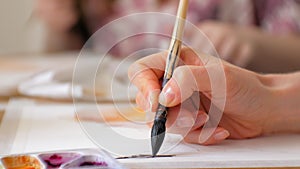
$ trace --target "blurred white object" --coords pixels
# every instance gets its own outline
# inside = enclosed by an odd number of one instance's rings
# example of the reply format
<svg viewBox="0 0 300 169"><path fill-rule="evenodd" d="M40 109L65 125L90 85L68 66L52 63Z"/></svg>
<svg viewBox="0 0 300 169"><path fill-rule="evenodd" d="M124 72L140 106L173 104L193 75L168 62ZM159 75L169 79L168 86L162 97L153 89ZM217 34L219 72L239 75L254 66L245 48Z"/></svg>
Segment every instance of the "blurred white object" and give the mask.
<svg viewBox="0 0 300 169"><path fill-rule="evenodd" d="M35 76L38 72L42 72L46 70L55 70L62 67L70 67L75 64L76 56L78 56L78 52L63 52L65 53L49 54L32 54L28 55L24 54L20 55L6 55L1 58L0 67L0 97L7 97L16 96L20 94L18 91L18 86L22 83Z"/></svg>
<svg viewBox="0 0 300 169"><path fill-rule="evenodd" d="M57 71L49 70L50 71L43 72L36 75L21 83L18 88L19 93L23 94L24 95L38 97L44 97L54 99L69 99L71 96L71 92L72 88L71 83L66 83L57 81L54 77L54 75L58 73Z"/></svg>
<svg viewBox="0 0 300 169"><path fill-rule="evenodd" d="M95 57L85 57L79 61L84 62L76 65L83 66L84 64L84 69L80 68L80 71L74 71L74 66L70 67L53 69L41 72L22 82L18 87L18 92L23 95L37 97L56 99L70 100L74 99L87 100L107 101L114 100L120 101L133 100L137 91L132 85L131 87L127 74L127 70L132 61L124 61L116 59L112 59L112 57L107 57L102 60L101 64L98 63L99 58Z"/></svg>
<svg viewBox="0 0 300 169"><path fill-rule="evenodd" d="M0 96L8 97L10 96L14 96L18 94L17 89L17 88L19 84L20 83L26 79L27 79L33 74L28 72L20 73L17 74L13 72L0 72L0 79L4 79L0 81Z"/></svg>

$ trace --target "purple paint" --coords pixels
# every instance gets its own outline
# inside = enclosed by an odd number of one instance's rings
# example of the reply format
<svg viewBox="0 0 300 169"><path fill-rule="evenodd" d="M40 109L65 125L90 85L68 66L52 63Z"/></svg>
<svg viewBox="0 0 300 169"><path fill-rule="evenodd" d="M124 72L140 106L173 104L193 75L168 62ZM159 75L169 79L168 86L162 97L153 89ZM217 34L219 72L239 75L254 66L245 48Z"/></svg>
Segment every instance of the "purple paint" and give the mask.
<svg viewBox="0 0 300 169"><path fill-rule="evenodd" d="M85 167L92 168L105 168L110 166L108 164L102 156L96 155L85 155L69 163L64 166L65 169L72 168L87 168Z"/></svg>
<svg viewBox="0 0 300 169"><path fill-rule="evenodd" d="M39 158L44 162L47 167L48 168L52 169L59 168L60 166L65 164L80 157L82 155L75 153L57 153L53 154L43 154L39 155Z"/></svg>
<svg viewBox="0 0 300 169"><path fill-rule="evenodd" d="M49 159L52 160L62 160L63 157L57 154L53 154L52 157L51 155Z"/></svg>
<svg viewBox="0 0 300 169"><path fill-rule="evenodd" d="M82 166L80 167L84 166L96 166L107 167L108 166L106 162L91 162L85 161L87 162L84 162L78 166Z"/></svg>

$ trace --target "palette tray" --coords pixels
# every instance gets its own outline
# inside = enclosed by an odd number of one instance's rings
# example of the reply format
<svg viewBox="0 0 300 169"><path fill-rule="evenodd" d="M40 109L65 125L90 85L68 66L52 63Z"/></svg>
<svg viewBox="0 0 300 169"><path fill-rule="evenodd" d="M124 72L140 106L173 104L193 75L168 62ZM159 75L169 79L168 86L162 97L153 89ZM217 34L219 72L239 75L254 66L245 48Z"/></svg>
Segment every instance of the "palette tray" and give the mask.
<svg viewBox="0 0 300 169"><path fill-rule="evenodd" d="M53 152L37 153L28 154L14 155L5 156L1 157L0 169L81 169L85 168L92 169L96 168L105 169L123 169L124 167L120 165L117 161L106 152L102 150L98 149L81 149L79 150L57 151Z"/></svg>

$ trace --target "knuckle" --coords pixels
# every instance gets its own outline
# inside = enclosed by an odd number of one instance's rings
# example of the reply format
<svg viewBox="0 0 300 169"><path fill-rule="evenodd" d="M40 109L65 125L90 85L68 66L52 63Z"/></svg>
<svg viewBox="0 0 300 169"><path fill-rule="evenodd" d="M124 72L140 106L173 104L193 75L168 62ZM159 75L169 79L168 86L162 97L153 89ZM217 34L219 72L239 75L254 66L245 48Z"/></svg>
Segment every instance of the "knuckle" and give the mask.
<svg viewBox="0 0 300 169"><path fill-rule="evenodd" d="M177 67L174 71L173 77L178 81L183 81L188 74L188 66L179 66L181 67Z"/></svg>
<svg viewBox="0 0 300 169"><path fill-rule="evenodd" d="M128 69L128 76L130 79L131 81L136 75L136 71L138 68L137 64L139 63L136 62L131 65L130 66Z"/></svg>

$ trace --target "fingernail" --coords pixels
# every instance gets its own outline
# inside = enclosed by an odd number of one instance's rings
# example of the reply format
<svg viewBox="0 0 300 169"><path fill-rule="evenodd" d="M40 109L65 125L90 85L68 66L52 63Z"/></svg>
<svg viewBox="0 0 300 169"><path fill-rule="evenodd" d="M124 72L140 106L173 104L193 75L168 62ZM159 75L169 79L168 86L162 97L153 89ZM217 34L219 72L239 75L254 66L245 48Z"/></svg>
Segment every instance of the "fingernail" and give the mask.
<svg viewBox="0 0 300 169"><path fill-rule="evenodd" d="M230 135L228 131L227 130L223 130L219 132L214 135L214 139L217 140L224 140L225 139Z"/></svg>
<svg viewBox="0 0 300 169"><path fill-rule="evenodd" d="M176 126L179 128L185 128L193 126L195 121L192 117L186 116L182 117L179 117L176 121Z"/></svg>
<svg viewBox="0 0 300 169"><path fill-rule="evenodd" d="M174 100L175 96L175 95L171 87L169 87L163 91L159 96L159 102L164 105L166 105L170 103Z"/></svg>
<svg viewBox="0 0 300 169"><path fill-rule="evenodd" d="M202 114L198 116L196 123L199 124L203 124L207 122L208 122L209 118L210 117L206 114Z"/></svg>

